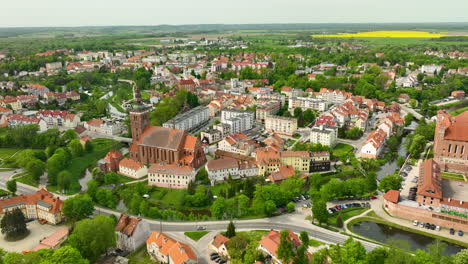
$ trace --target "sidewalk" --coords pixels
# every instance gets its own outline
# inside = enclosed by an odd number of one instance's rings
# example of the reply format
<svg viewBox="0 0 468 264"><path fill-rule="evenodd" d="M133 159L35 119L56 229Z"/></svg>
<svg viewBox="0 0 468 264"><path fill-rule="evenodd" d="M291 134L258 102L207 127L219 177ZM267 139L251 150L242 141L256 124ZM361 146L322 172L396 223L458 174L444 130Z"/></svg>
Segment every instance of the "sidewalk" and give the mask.
<svg viewBox="0 0 468 264"><path fill-rule="evenodd" d="M378 216L387 221L406 227L416 230L421 231L443 237L460 241L468 244L468 238L467 234L462 237L455 235L450 235L449 229L443 228L439 231L422 228L413 226L412 221L410 220L389 216L385 210L384 212L383 203L383 197L379 196L377 200L371 201L371 208Z"/></svg>

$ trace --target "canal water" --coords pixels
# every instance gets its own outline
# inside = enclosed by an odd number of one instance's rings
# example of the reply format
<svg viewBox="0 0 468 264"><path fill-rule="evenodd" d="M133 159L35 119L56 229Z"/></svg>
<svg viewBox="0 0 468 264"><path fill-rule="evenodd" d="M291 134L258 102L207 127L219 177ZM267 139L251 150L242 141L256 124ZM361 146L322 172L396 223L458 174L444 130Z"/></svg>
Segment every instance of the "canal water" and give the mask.
<svg viewBox="0 0 468 264"><path fill-rule="evenodd" d="M386 243L390 240L399 240L406 241L410 246L413 251L417 249L421 249L425 250L429 244L431 244L435 239L430 237L410 232L382 224L369 221L364 221L356 223L352 226L352 230L356 233L374 240L379 242ZM452 255L457 253L465 248L451 243L443 242L447 244L447 248L443 255Z"/></svg>
<svg viewBox="0 0 468 264"><path fill-rule="evenodd" d="M394 173L399 168L397 164L397 159L394 160L383 165L379 171L377 173L377 179L379 180L386 176ZM406 158L407 153L406 148L404 144L406 137L402 137L402 139L398 149L398 155ZM410 127L417 127L418 123L414 121L413 120L409 126Z"/></svg>

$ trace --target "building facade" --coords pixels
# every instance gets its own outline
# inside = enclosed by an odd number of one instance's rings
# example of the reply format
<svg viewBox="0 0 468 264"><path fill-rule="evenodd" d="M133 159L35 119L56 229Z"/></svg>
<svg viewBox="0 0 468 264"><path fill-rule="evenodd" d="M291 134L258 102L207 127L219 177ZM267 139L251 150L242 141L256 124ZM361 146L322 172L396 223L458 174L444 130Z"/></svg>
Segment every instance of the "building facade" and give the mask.
<svg viewBox="0 0 468 264"><path fill-rule="evenodd" d="M175 189L185 189L188 187L189 183L195 181L196 171L192 167L186 166L182 166L171 164L152 164L148 170L148 184L166 188Z"/></svg>
<svg viewBox="0 0 468 264"><path fill-rule="evenodd" d="M442 171L458 173L466 175L468 174L468 112L466 111L457 116L452 116L443 110L440 110L437 115L436 126L434 140L434 158L439 165Z"/></svg>
<svg viewBox="0 0 468 264"><path fill-rule="evenodd" d="M338 136L338 128L333 126L321 125L312 128L310 132L310 142L317 144L321 144L327 146L333 147L336 145Z"/></svg>
<svg viewBox="0 0 468 264"><path fill-rule="evenodd" d="M209 121L209 111L208 107L204 106L198 106L184 113L178 115L172 119L164 123L163 127L167 128L178 129L188 131L190 131L205 124Z"/></svg>
<svg viewBox="0 0 468 264"><path fill-rule="evenodd" d="M270 116L265 118L265 130L271 132L284 135L291 136L297 131L297 119L293 118L284 117L276 116Z"/></svg>
<svg viewBox="0 0 468 264"><path fill-rule="evenodd" d="M119 173L125 176L137 179L139 179L147 175L148 174L148 170L146 166L142 163L133 159L125 158L119 162Z"/></svg>
<svg viewBox="0 0 468 264"><path fill-rule="evenodd" d="M64 219L64 215L62 213L62 208L64 203L59 197L55 197L52 193L48 192L44 189L40 189L40 190L33 194L17 196L8 199L0 200L0 218L2 218L6 212L12 211L18 208L23 212L25 218L30 219L41 219L46 221L52 224L57 224L61 223Z"/></svg>
<svg viewBox="0 0 468 264"><path fill-rule="evenodd" d="M116 242L117 248L131 252L135 251L144 244L146 240L150 233L150 228L148 223L140 218L133 217L122 213L117 222L115 229L117 237Z"/></svg>

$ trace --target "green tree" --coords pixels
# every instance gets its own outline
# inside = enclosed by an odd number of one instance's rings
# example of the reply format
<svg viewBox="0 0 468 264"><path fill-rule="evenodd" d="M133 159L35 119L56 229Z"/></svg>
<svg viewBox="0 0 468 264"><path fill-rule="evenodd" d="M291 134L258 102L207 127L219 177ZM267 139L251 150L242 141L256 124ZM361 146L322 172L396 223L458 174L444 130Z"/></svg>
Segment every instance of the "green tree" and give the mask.
<svg viewBox="0 0 468 264"><path fill-rule="evenodd" d="M232 220L231 220L228 225L226 233L226 237L231 238L235 236L236 235L235 226Z"/></svg>
<svg viewBox="0 0 468 264"><path fill-rule="evenodd" d="M274 201L270 200L269 200L265 202L265 207L264 212L267 216L271 216L276 210L276 205Z"/></svg>
<svg viewBox="0 0 468 264"><path fill-rule="evenodd" d="M87 140L85 143L84 150L85 152L90 153L92 152L94 147L93 146L93 142L92 144L91 140Z"/></svg>
<svg viewBox="0 0 468 264"><path fill-rule="evenodd" d="M294 251L294 247L290 237L289 232L288 230L282 230L280 234L280 242L277 249L276 254L277 254L279 259L281 259L283 263L288 263L293 259L295 255Z"/></svg>
<svg viewBox="0 0 468 264"><path fill-rule="evenodd" d="M295 204L293 202L289 202L286 206L287 211L291 213L292 212L294 212L295 208Z"/></svg>
<svg viewBox="0 0 468 264"><path fill-rule="evenodd" d="M344 227L343 226L343 220L341 215L341 211L338 215L336 222L336 226L340 228Z"/></svg>
<svg viewBox="0 0 468 264"><path fill-rule="evenodd" d="M38 159L32 159L32 160L28 162L25 168L26 171L31 174L32 177L37 181L39 181L40 178L44 173L46 169L46 164L42 161Z"/></svg>
<svg viewBox="0 0 468 264"><path fill-rule="evenodd" d="M6 182L6 186L8 190L9 191L13 194L15 194L17 190L17 184L16 180L12 179L14 180L10 180Z"/></svg>
<svg viewBox="0 0 468 264"><path fill-rule="evenodd" d="M308 247L310 239L309 237L309 234L305 231L301 231L300 234L300 239L303 245L307 245Z"/></svg>
<svg viewBox="0 0 468 264"><path fill-rule="evenodd" d="M328 219L328 214L325 201L321 200L314 200L313 203L312 209L313 217L319 221L319 224L326 223L327 223Z"/></svg>
<svg viewBox="0 0 468 264"><path fill-rule="evenodd" d="M107 185L120 183L119 182L120 175L115 172L108 172L110 173L106 173L104 177L104 183Z"/></svg>
<svg viewBox="0 0 468 264"><path fill-rule="evenodd" d="M418 159L423 151L427 143L427 140L421 135L417 134L415 135L414 135L411 141L411 143L408 149L408 151L411 155L414 158Z"/></svg>
<svg viewBox="0 0 468 264"><path fill-rule="evenodd" d="M78 139L78 135L73 129L70 129L66 130L62 136L62 138L65 142L69 142L75 139Z"/></svg>
<svg viewBox="0 0 468 264"><path fill-rule="evenodd" d="M57 176L57 185L59 188L59 190L61 190L65 192L69 190L71 186L73 179L73 175L67 170L62 170Z"/></svg>
<svg viewBox="0 0 468 264"><path fill-rule="evenodd" d="M75 248L87 259L91 262L96 261L102 253L103 254L109 248L114 247L116 243L116 238L114 228L114 221L110 217L99 215L91 219L85 219L77 222L73 231L68 239L68 244Z"/></svg>
<svg viewBox="0 0 468 264"><path fill-rule="evenodd" d="M22 211L17 208L12 211L6 211L0 223L1 232L3 235L4 233L7 238L12 238L19 237L24 235L28 232L26 224L26 220L24 215Z"/></svg>
<svg viewBox="0 0 468 264"><path fill-rule="evenodd" d="M64 214L68 221L74 222L91 216L94 212L94 206L93 202L91 198L88 194L79 194L75 196L68 198L64 203L62 210Z"/></svg>
<svg viewBox="0 0 468 264"><path fill-rule="evenodd" d="M402 177L396 174L391 174L393 175L389 175L382 178L379 183L378 189L383 192L387 192L389 190L398 190L402 187L401 186Z"/></svg>
<svg viewBox="0 0 468 264"><path fill-rule="evenodd" d="M218 197L213 203L210 209L212 216L218 219L221 219L223 216L226 209L226 202L225 198L221 197Z"/></svg>
<svg viewBox="0 0 468 264"><path fill-rule="evenodd" d="M408 113L404 118L405 126L409 126L414 118L414 116L410 113Z"/></svg>
<svg viewBox="0 0 468 264"><path fill-rule="evenodd" d="M45 257L40 263L41 264L54 264L58 263L63 264L89 264L89 261L87 259L83 258L79 251L77 249L67 245L64 246L54 251L53 252L53 253Z"/></svg>
<svg viewBox="0 0 468 264"><path fill-rule="evenodd" d="M72 139L68 145L68 148L73 157L79 157L84 154L83 153L84 151L83 146L79 140L77 139Z"/></svg>

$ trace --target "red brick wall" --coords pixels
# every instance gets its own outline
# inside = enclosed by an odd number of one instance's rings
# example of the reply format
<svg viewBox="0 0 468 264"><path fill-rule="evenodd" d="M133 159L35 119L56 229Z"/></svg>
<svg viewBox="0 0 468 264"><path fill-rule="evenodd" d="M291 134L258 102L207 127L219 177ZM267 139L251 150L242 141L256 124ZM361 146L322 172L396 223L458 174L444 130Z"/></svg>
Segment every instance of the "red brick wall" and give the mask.
<svg viewBox="0 0 468 264"><path fill-rule="evenodd" d="M417 220L420 222L435 224L445 228L453 228L457 230L463 230L464 232L468 232L468 219L463 218L461 217L453 216L435 212L428 210L412 207L407 206L399 204L395 204L384 199L384 204L385 208L391 215L410 220ZM455 221L446 220L437 218L437 216L449 218Z"/></svg>

